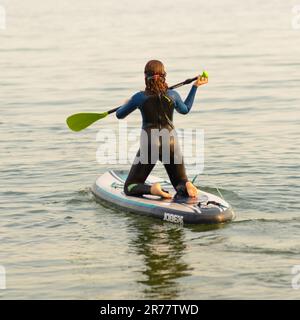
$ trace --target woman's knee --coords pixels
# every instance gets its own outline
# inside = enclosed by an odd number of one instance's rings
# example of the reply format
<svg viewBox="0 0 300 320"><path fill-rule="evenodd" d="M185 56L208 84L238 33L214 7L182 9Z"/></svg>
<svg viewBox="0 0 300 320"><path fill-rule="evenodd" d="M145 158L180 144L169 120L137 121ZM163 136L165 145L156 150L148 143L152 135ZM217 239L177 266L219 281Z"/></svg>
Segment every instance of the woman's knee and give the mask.
<svg viewBox="0 0 300 320"><path fill-rule="evenodd" d="M126 195L130 195L130 193L128 189L128 185L130 184L126 183L125 182L123 190Z"/></svg>
<svg viewBox="0 0 300 320"><path fill-rule="evenodd" d="M135 189L133 188L137 186L137 184L135 183L129 183L125 182L124 186L124 190L123 188L125 194L128 195L134 195L133 189Z"/></svg>

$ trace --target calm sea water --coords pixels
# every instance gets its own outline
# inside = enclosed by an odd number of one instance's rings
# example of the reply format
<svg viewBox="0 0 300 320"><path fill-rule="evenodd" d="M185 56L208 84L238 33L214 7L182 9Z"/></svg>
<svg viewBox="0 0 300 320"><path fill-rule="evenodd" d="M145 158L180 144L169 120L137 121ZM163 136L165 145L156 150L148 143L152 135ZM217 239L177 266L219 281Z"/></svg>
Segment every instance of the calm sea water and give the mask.
<svg viewBox="0 0 300 320"><path fill-rule="evenodd" d="M300 31L291 29L292 8L298 1L232 1L161 1L55 0L49 1L27 0L0 0L0 5L6 9L6 30L0 30L0 169L0 264L6 268L6 290L0 290L1 299L60 299L147 298L200 299L233 298L300 299L300 291L292 288L292 267L300 264L299 168ZM214 193L217 186L235 209L238 218L231 224L209 227L183 227L120 211L95 202L89 188L97 177L110 166L97 163L95 154L99 145L95 138L99 129L119 127L114 115L77 134L66 129L65 118L70 114L83 111L102 112L119 105L135 92L143 89L143 69L145 61L156 57L166 64L170 85L207 70L210 75L210 85L199 89L192 112L187 116L176 115L175 123L178 128L199 128L205 131L205 169L196 182L198 186ZM128 125L139 128L140 114L136 112L129 117ZM184 87L178 90L184 98L190 88ZM157 166L155 173L164 175L162 166Z"/></svg>

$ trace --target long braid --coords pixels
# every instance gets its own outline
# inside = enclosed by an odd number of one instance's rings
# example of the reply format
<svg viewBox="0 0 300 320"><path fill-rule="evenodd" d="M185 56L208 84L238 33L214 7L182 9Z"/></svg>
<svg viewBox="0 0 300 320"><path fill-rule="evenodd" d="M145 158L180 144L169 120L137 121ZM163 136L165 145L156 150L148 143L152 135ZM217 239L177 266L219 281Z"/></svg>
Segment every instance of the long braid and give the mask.
<svg viewBox="0 0 300 320"><path fill-rule="evenodd" d="M156 60L151 60L146 64L145 69L145 83L146 87L145 90L146 94L153 95L158 95L162 94L162 95L166 93L168 89L168 86L166 82L166 73L163 65L160 61Z"/></svg>

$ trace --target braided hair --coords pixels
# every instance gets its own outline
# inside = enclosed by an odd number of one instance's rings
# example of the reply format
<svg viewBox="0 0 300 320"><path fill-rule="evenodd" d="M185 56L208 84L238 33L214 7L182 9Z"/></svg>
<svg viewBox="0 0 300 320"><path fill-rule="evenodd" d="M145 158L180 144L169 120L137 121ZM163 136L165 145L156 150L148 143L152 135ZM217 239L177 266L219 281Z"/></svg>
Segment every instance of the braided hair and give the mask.
<svg viewBox="0 0 300 320"><path fill-rule="evenodd" d="M148 95L163 95L167 92L168 88L168 86L166 82L166 74L163 63L158 60L151 60L147 62L147 63L144 70L145 78L145 86L146 84L145 93Z"/></svg>

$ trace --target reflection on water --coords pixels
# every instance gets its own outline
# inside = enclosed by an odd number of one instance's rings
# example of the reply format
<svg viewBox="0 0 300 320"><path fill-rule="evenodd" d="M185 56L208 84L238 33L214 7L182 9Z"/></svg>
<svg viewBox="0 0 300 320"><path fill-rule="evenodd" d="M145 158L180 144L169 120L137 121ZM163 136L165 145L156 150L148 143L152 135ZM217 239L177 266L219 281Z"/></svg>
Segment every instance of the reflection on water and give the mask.
<svg viewBox="0 0 300 320"><path fill-rule="evenodd" d="M215 230L226 228L227 224L197 225L189 225L187 224L183 226L162 221L155 218L143 216L130 212L125 212L118 207L115 207L110 203L95 198L94 201L98 203L109 211L109 216L113 216L117 219L126 218L126 228L130 236L128 245L137 256L142 260L137 268L137 272L142 276L136 276L136 283L140 286L142 283L143 287L141 298L160 299L172 299L181 298L182 294L182 288L179 279L191 276L193 272L193 267L189 264L185 258L186 254L191 250L191 241L199 247L209 246L213 243L221 243L223 238L222 236L215 234L210 234ZM187 229L193 235L187 240ZM98 223L103 224L103 216Z"/></svg>
<svg viewBox="0 0 300 320"><path fill-rule="evenodd" d="M144 268L141 272L143 276L142 280L137 281L145 285L144 293L146 298L169 299L177 297L179 290L177 280L190 274L191 269L188 264L184 261L184 256L187 249L187 246L184 240L184 232L182 227L174 225L163 224L154 222L146 224L142 223L140 219L136 219L134 224L137 232L131 244L135 247L137 254L141 255L144 263Z"/></svg>
<svg viewBox="0 0 300 320"><path fill-rule="evenodd" d="M193 269L185 260L185 256L189 249L189 245L185 236L185 229L186 227L195 232L203 232L221 228L225 225L185 226L174 225L170 223L160 222L151 218L141 218L132 216L132 220L130 226L135 229L135 235L130 243L138 255L142 257L144 267L141 271L144 279L136 281L145 286L144 290L145 298L160 299L175 299L179 297L181 291L179 279L191 275Z"/></svg>

